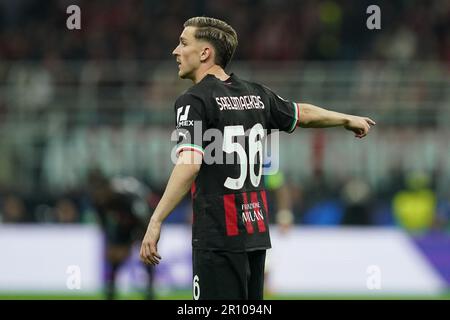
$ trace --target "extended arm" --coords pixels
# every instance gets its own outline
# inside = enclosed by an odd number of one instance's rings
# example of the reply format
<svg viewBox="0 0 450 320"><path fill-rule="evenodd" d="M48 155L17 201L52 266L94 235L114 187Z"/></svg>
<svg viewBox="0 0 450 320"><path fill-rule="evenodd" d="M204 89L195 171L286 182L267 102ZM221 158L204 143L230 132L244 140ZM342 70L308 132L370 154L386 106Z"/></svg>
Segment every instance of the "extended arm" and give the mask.
<svg viewBox="0 0 450 320"><path fill-rule="evenodd" d="M324 128L329 127L344 126L344 128L355 133L355 137L361 138L367 135L371 126L377 124L373 120L367 117L361 117L327 110L307 103L298 103L300 112L298 126L306 128Z"/></svg>
<svg viewBox="0 0 450 320"><path fill-rule="evenodd" d="M148 264L157 265L162 257L158 254L157 245L160 235L161 225L164 220L180 202L189 190L200 169L202 156L194 151L183 151L180 155L169 179L166 189L151 218L141 246L140 255L142 261Z"/></svg>

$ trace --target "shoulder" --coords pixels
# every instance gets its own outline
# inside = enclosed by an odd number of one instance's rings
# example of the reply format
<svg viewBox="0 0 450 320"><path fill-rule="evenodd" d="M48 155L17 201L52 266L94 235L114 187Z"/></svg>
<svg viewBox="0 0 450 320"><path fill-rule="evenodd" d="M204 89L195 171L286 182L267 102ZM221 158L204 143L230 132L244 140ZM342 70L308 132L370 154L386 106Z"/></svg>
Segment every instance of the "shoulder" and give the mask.
<svg viewBox="0 0 450 320"><path fill-rule="evenodd" d="M207 105L211 98L214 91L215 84L214 81L209 81L211 79L207 79L208 81L201 81L200 83L196 84L188 89L180 95L177 99L175 103L175 107L178 108L181 106L189 105L195 108L203 108Z"/></svg>
<svg viewBox="0 0 450 320"><path fill-rule="evenodd" d="M188 95L195 98L200 100L204 100L210 97L215 88L217 88L218 84L212 77L205 77L203 80L196 84L192 86L184 92L184 95Z"/></svg>
<svg viewBox="0 0 450 320"><path fill-rule="evenodd" d="M199 108L201 109L204 104L203 102L204 100L199 96L193 93L188 90L182 94L176 99L174 107L177 109L188 105L192 107L197 109Z"/></svg>
<svg viewBox="0 0 450 320"><path fill-rule="evenodd" d="M274 94L274 91L267 86L268 85L262 84L258 84L258 85L265 94Z"/></svg>
<svg viewBox="0 0 450 320"><path fill-rule="evenodd" d="M258 92L261 94L266 96L269 95L269 96L274 94L272 90L270 88L263 84L262 83L245 80L241 80L245 83L253 88Z"/></svg>
<svg viewBox="0 0 450 320"><path fill-rule="evenodd" d="M176 104L184 103L189 102L196 103L205 101L205 94L209 91L202 86L200 87L196 85L192 87L183 92L176 100Z"/></svg>
<svg viewBox="0 0 450 320"><path fill-rule="evenodd" d="M253 81L241 79L240 77L240 81L241 81L246 84L252 86L260 88L263 88L264 87L261 83Z"/></svg>

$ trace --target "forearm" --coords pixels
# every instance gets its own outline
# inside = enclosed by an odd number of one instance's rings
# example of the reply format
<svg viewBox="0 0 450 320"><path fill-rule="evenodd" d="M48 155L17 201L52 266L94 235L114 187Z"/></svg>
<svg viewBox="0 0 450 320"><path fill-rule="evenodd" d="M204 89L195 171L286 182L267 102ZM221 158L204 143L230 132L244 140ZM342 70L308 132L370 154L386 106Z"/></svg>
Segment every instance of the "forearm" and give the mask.
<svg viewBox="0 0 450 320"><path fill-rule="evenodd" d="M191 187L198 173L198 166L191 164L177 164L174 168L170 177L165 191L153 214L151 219L157 222L162 222L172 211L180 202L184 197Z"/></svg>
<svg viewBox="0 0 450 320"><path fill-rule="evenodd" d="M322 128L340 126L344 126L350 121L351 115L346 114L332 111L328 110L309 104L303 103L299 103L300 114L299 117L299 126L307 128Z"/></svg>

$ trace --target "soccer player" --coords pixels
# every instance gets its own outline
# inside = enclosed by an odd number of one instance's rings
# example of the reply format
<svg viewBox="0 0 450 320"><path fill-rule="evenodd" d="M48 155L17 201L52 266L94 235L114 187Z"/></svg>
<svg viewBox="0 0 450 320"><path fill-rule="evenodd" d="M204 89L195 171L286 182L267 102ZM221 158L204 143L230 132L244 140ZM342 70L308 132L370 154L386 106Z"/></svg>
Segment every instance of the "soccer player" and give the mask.
<svg viewBox="0 0 450 320"><path fill-rule="evenodd" d="M89 187L88 189L91 202L98 216L98 219L105 236L106 252L106 259L109 267L106 275L105 298L111 301L117 297L116 282L116 277L120 268L126 261L130 257L134 242L143 235L151 212L147 199L151 191L144 184L133 177L117 177L110 179L105 176L99 171L94 169L90 171L88 179ZM147 287L145 293L145 298L150 300L154 298L153 286L154 267L146 264L145 268L148 277Z"/></svg>
<svg viewBox="0 0 450 320"><path fill-rule="evenodd" d="M375 122L368 118L334 112L305 103L290 102L278 96L265 86L244 80L234 74L227 74L224 69L231 60L238 42L235 30L222 20L206 17L195 17L186 21L177 46L173 52L179 67L179 78L191 80L195 84L175 101L176 126L179 137L176 152L178 158L163 195L149 222L140 250L140 257L146 264L157 265L162 259L157 247L163 221L191 188L193 200L193 299L263 299L264 267L266 251L271 247L268 221L269 215L262 175L262 141L268 130L279 130L291 133L298 127L330 127L341 126L351 131L359 138L366 136ZM221 134L221 139L217 139L217 132Z"/></svg>

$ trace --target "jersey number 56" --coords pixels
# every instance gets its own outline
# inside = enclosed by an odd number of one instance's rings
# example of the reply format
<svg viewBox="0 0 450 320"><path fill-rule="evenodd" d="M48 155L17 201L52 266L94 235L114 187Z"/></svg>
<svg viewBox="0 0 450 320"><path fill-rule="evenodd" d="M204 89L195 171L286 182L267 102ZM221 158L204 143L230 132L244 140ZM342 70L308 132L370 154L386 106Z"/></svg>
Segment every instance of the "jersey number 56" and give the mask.
<svg viewBox="0 0 450 320"><path fill-rule="evenodd" d="M223 151L227 153L232 153L236 152L239 159L238 162L240 165L240 174L238 178L227 177L224 186L230 189L237 190L243 187L249 171L251 184L256 188L260 183L262 172L262 167L263 149L262 140L264 137L264 130L261 124L257 123L249 130L249 137L248 158L244 147L239 143L234 141L233 137L244 136L245 134L243 125L229 126L225 126L224 130ZM256 154L258 157L259 166L258 173L255 173L254 167ZM250 163L250 170L248 170L248 163Z"/></svg>

